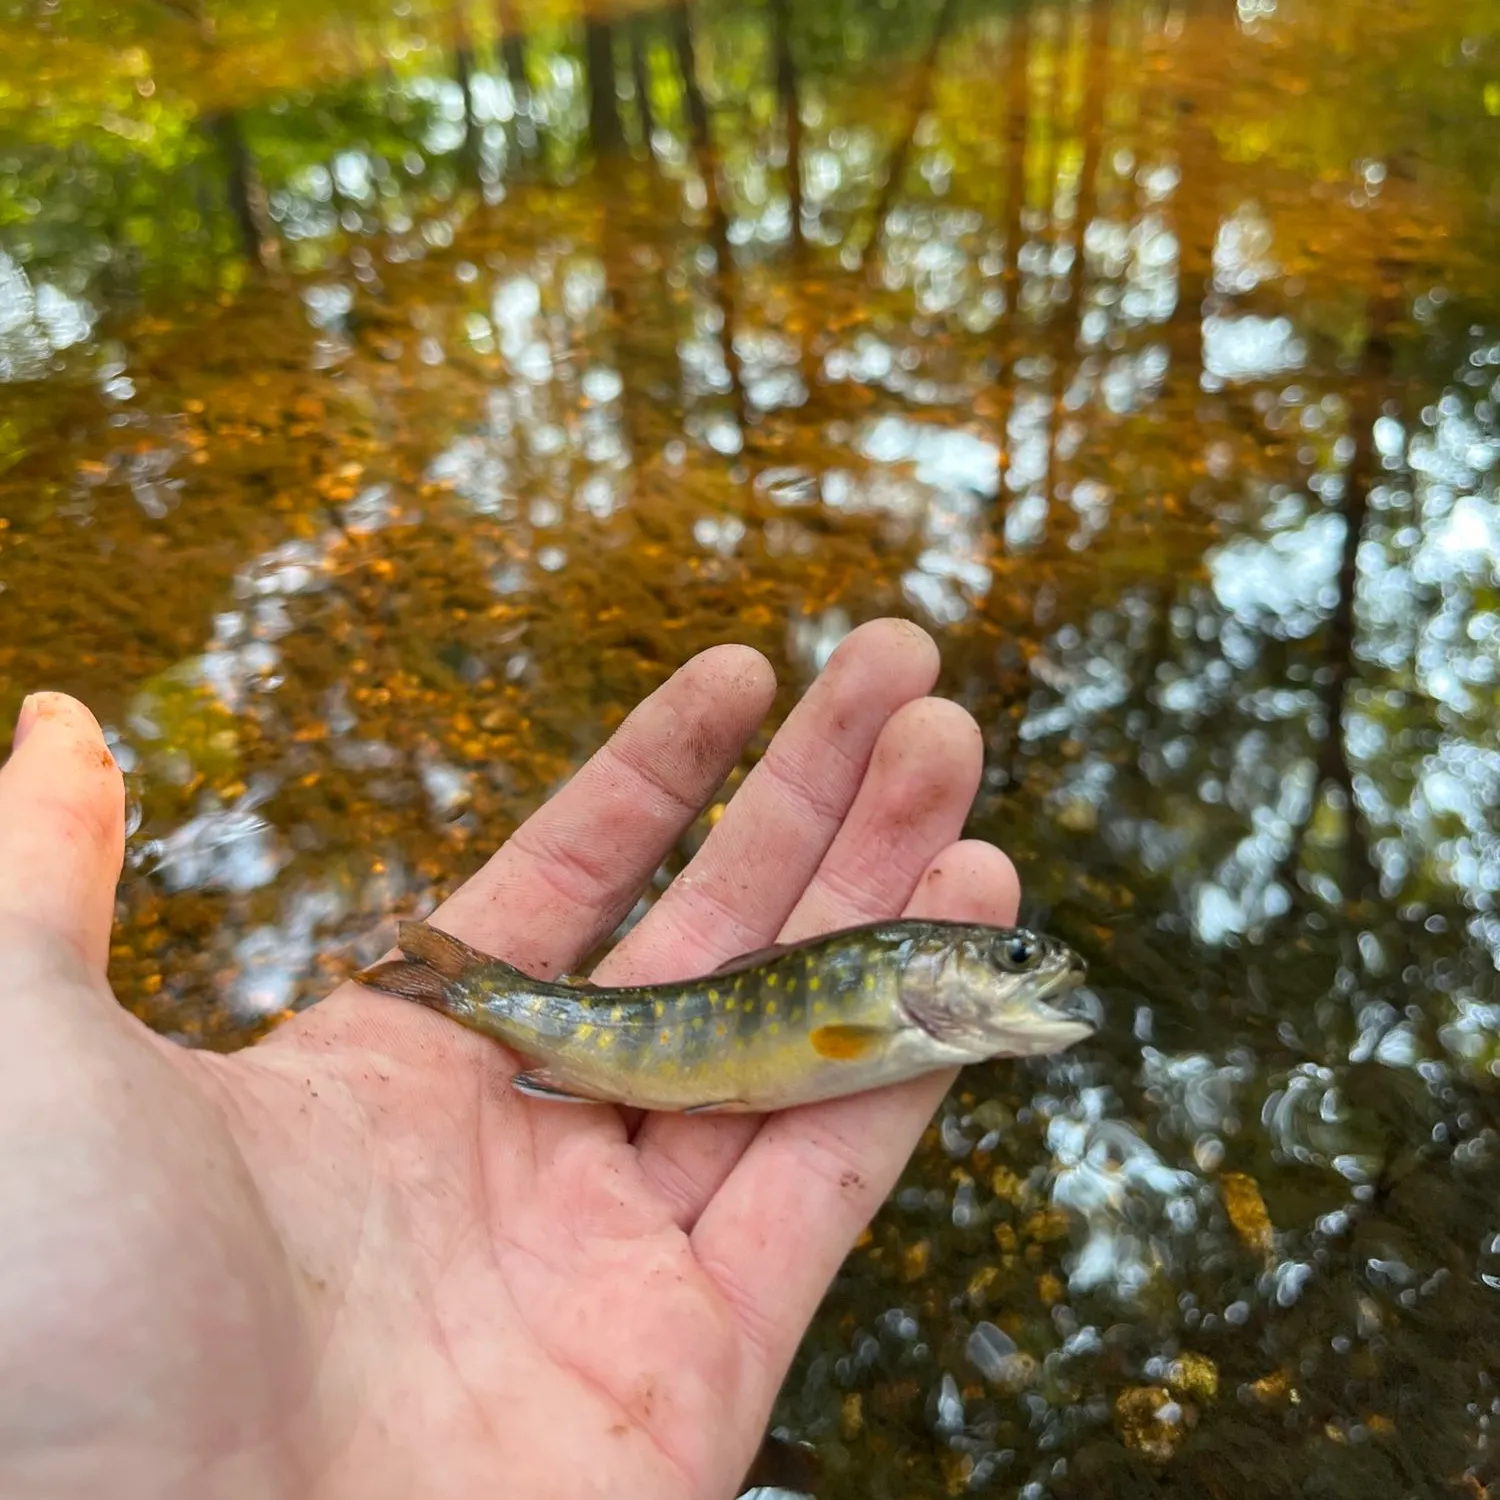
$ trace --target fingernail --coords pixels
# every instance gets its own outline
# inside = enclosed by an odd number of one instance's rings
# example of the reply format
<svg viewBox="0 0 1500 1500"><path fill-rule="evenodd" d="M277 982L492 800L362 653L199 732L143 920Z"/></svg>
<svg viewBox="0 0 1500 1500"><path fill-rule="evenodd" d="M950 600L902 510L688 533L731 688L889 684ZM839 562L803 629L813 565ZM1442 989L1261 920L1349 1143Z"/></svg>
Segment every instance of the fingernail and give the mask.
<svg viewBox="0 0 1500 1500"><path fill-rule="evenodd" d="M14 732L12 750L18 749L35 724L38 712L38 695L32 694L25 698L18 715Z"/></svg>

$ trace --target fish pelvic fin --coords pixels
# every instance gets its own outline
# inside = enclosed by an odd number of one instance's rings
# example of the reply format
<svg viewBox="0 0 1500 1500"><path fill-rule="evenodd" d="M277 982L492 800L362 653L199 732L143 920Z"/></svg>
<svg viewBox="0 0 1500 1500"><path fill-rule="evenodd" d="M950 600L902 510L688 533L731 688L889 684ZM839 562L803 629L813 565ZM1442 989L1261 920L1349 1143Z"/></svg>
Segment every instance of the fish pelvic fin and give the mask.
<svg viewBox="0 0 1500 1500"><path fill-rule="evenodd" d="M560 1103L585 1104L600 1104L606 1101L565 1088L556 1082L549 1070L542 1068L534 1068L516 1074L511 1078L512 1087L518 1092L528 1097Z"/></svg>
<svg viewBox="0 0 1500 1500"><path fill-rule="evenodd" d="M372 989L451 1013L455 1005L452 987L476 966L494 967L500 963L449 934L424 922L401 922L398 928L398 942L403 958L374 965L355 974L355 981Z"/></svg>

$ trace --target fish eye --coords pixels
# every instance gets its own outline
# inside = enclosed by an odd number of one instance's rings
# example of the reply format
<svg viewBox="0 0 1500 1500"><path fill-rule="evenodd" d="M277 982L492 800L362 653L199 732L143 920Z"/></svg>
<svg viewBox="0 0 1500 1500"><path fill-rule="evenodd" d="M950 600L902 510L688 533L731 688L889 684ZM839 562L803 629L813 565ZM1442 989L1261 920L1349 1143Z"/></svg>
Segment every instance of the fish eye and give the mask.
<svg viewBox="0 0 1500 1500"><path fill-rule="evenodd" d="M1041 955L1041 947L1036 939L1027 934L1017 933L1004 940L1000 946L1000 955L1005 965L1012 970L1021 971L1032 967Z"/></svg>

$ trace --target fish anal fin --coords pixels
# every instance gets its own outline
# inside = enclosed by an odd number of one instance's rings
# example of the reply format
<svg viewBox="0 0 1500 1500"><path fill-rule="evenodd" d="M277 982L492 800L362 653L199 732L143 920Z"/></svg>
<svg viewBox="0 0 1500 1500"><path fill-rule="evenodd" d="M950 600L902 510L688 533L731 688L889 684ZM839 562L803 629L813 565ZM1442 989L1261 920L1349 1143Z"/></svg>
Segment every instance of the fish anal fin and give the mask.
<svg viewBox="0 0 1500 1500"><path fill-rule="evenodd" d="M588 1104L595 1105L607 1102L568 1090L556 1083L548 1070L542 1068L518 1073L512 1077L511 1084L516 1091L528 1097L560 1103Z"/></svg>
<svg viewBox="0 0 1500 1500"><path fill-rule="evenodd" d="M714 1101L688 1107L681 1111L682 1115L689 1116L733 1112L744 1112L748 1109L744 1101L737 1098Z"/></svg>
<svg viewBox="0 0 1500 1500"><path fill-rule="evenodd" d="M879 1028L860 1025L832 1024L813 1029L808 1039L819 1056L832 1060L856 1060L868 1056L878 1048L887 1033Z"/></svg>

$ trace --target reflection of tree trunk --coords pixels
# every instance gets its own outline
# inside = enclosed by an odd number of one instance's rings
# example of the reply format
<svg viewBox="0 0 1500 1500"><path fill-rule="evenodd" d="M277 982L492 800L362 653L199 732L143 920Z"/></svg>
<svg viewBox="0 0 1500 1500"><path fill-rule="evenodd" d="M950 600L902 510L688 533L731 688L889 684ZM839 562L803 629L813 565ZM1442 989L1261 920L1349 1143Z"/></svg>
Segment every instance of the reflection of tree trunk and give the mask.
<svg viewBox="0 0 1500 1500"><path fill-rule="evenodd" d="M1090 0L1089 42L1080 122L1083 156L1074 221L1074 254L1069 270L1069 281L1064 326L1076 326L1082 317L1082 296L1086 270L1086 234L1098 208L1098 178L1103 149L1105 103L1108 86L1108 51L1111 0Z"/></svg>
<svg viewBox="0 0 1500 1500"><path fill-rule="evenodd" d="M1005 87L1008 107L1006 138L1008 169L1006 195L1005 256L1004 287L1007 319L1012 321L1019 308L1022 269L1021 260L1025 230L1026 162L1030 125L1029 94L1030 10L1024 5L1013 14L1008 42L1008 67Z"/></svg>
<svg viewBox="0 0 1500 1500"><path fill-rule="evenodd" d="M1046 494L1050 502L1057 489L1057 442L1062 398L1073 356L1081 342L1082 295L1084 282L1087 230L1097 211L1097 180L1103 147L1105 94L1109 83L1107 73L1110 0L1090 0L1088 49L1080 125L1084 149L1074 220L1074 244L1065 303L1057 319L1052 356L1046 483Z"/></svg>
<svg viewBox="0 0 1500 1500"><path fill-rule="evenodd" d="M956 8L955 0L945 0L935 20L927 51L922 61L916 85L916 95L903 133L891 155L887 173L876 204L869 233L861 252L859 267L862 272L871 257L878 252L883 235L885 222L905 177L916 130L930 109L936 80L938 57Z"/></svg>
<svg viewBox="0 0 1500 1500"><path fill-rule="evenodd" d="M1042 157L1038 164L1037 175L1044 192L1045 223L1044 230L1050 241L1054 227L1054 211L1056 200L1056 177L1061 129L1062 87L1069 45L1069 20L1060 13L1053 18L1057 33L1051 40L1047 92L1042 105L1043 133Z"/></svg>
<svg viewBox="0 0 1500 1500"><path fill-rule="evenodd" d="M585 20L585 47L588 81L590 136L596 159L620 156L625 151L625 139L617 99L613 30L610 23L588 16Z"/></svg>
<svg viewBox="0 0 1500 1500"><path fill-rule="evenodd" d="M1179 245L1178 298L1167 331L1170 395L1179 401L1196 403L1202 382L1203 323L1212 289L1213 252L1218 230L1218 193L1220 158L1211 134L1198 124L1194 103L1185 98L1176 101L1176 110L1182 122L1178 160L1183 164L1183 182L1192 185L1191 202L1201 210L1201 217L1193 221L1186 216L1189 200L1179 188L1178 236ZM1192 417L1192 412L1177 412L1175 402L1163 405L1170 415Z"/></svg>
<svg viewBox="0 0 1500 1500"><path fill-rule="evenodd" d="M452 16L453 42L456 78L462 92L464 140L461 154L470 171L477 171L479 156L479 134L476 127L472 86L474 67L472 43L462 9L456 7Z"/></svg>
<svg viewBox="0 0 1500 1500"><path fill-rule="evenodd" d="M261 269L269 272L280 268L280 248L269 212L267 196L255 159L246 142L238 116L231 111L208 118L205 122L206 128L219 145L227 166L226 193L239 228L244 254Z"/></svg>
<svg viewBox="0 0 1500 1500"><path fill-rule="evenodd" d="M636 16L629 25L629 34L631 70L642 137L648 162L654 159L653 141L655 130L654 114L651 101L647 22L644 16Z"/></svg>
<svg viewBox="0 0 1500 1500"><path fill-rule="evenodd" d="M1327 662L1328 680L1324 693L1327 729L1319 761L1319 780L1339 787L1345 806L1350 896L1360 894L1351 888L1366 878L1371 868L1370 852L1352 784L1352 770L1346 753L1345 712L1349 685L1353 674L1354 613L1357 584L1357 558L1367 512L1369 476L1367 456L1364 464L1359 461L1372 444L1366 433L1355 456L1360 470L1351 469L1345 513L1346 532L1338 577L1338 603L1328 628Z"/></svg>
<svg viewBox="0 0 1500 1500"><path fill-rule="evenodd" d="M809 305L806 285L800 283L807 266L802 167L802 128L799 85L791 40L791 17L789 0L771 0L771 21L776 68L776 80L786 144L786 173L791 250L794 273L799 279L797 291L802 328L798 346L798 366L808 403L813 401L819 378L819 357L815 346L817 317Z"/></svg>
<svg viewBox="0 0 1500 1500"><path fill-rule="evenodd" d="M620 182L607 180L607 175L595 161L596 184L604 202L601 216L602 254L606 294L612 316L616 357L621 378L620 412L630 464L639 469L645 451L643 435L650 417L650 393L647 387L646 361L639 357L639 341L646 329L646 313L642 296L642 270L631 261L631 230L627 213L615 209L614 196L627 190Z"/></svg>
<svg viewBox="0 0 1500 1500"><path fill-rule="evenodd" d="M1337 788L1345 808L1346 898L1359 901L1378 880L1363 817L1356 801L1347 747L1346 716L1350 688L1356 677L1355 658L1358 555L1368 515L1369 495L1377 466L1373 432L1384 400L1393 387L1393 349L1386 333L1394 308L1384 301L1375 309L1350 418L1355 449L1344 478L1344 535L1337 578L1337 599L1325 633L1322 697L1325 734L1320 748L1308 816L1296 831L1277 876L1282 882L1296 890L1295 872L1301 862L1306 836L1324 788Z"/></svg>
<svg viewBox="0 0 1500 1500"><path fill-rule="evenodd" d="M1030 15L1025 3L1012 14L1007 35L1006 92L1009 110L1004 140L1008 166L1005 209L1004 245L1005 263L1002 281L1004 309L1000 323L1002 374L997 502L1003 509L1010 454L1009 429L1016 399L1015 346L1020 336L1019 315L1026 179L1026 150L1029 131L1029 103L1028 72L1030 45Z"/></svg>
<svg viewBox="0 0 1500 1500"><path fill-rule="evenodd" d="M1348 758L1345 720L1349 691L1354 678L1355 614L1358 574L1358 555L1368 515L1369 494L1377 463L1374 442L1374 429L1383 399L1392 387L1393 351L1385 331L1391 309L1383 307L1374 322L1364 353L1365 368L1362 395L1351 412L1355 449L1345 480L1344 508L1345 530L1338 577L1338 600L1328 628L1326 666L1329 675L1324 687L1327 727L1319 767L1319 780L1338 786L1345 804L1348 894L1358 897L1375 871L1362 815L1355 798L1352 769Z"/></svg>
<svg viewBox="0 0 1500 1500"><path fill-rule="evenodd" d="M525 42L512 0L497 0L497 16L500 33L500 53L511 94L514 112L513 137L518 150L525 153L534 149L536 142L534 126L531 120L531 91L526 67Z"/></svg>
<svg viewBox="0 0 1500 1500"><path fill-rule="evenodd" d="M506 75L517 111L529 104L530 88L526 65L524 39L511 0L501 0L499 8L499 23L501 28L500 49Z"/></svg>
<svg viewBox="0 0 1500 1500"><path fill-rule="evenodd" d="M805 248L803 234L803 198L801 168L802 145L799 94L795 64L790 41L790 17L788 0L770 0L776 68L776 81L785 135L787 154L786 174L789 203L790 233L793 250L799 261Z"/></svg>
<svg viewBox="0 0 1500 1500"><path fill-rule="evenodd" d="M717 263L716 283L720 302L722 355L729 375L733 402L743 431L747 416L740 361L734 345L736 286L735 266L728 237L728 223L720 192L719 175L706 104L698 78L696 57L687 5L680 0L670 11L674 45L698 171L704 186L712 241Z"/></svg>
<svg viewBox="0 0 1500 1500"><path fill-rule="evenodd" d="M622 381L620 412L626 446L634 466L642 462L655 403L651 382L649 330L663 321L660 315L654 321L647 306L649 293L659 278L634 258L635 229L631 211L634 195L644 189L639 178L621 171L616 153L625 150L622 131L611 149L608 143L611 114L618 125L618 113L613 100L613 47L596 39L590 52L591 102L595 95L594 77L608 67L609 106L591 110L591 126L598 122L606 143L595 142L593 168L596 194L601 203L601 250L607 298L612 320L616 361ZM652 141L654 122L650 99L647 18L638 16L626 23L636 101L648 160L654 160ZM649 186L660 188L659 180L652 178Z"/></svg>
<svg viewBox="0 0 1500 1500"><path fill-rule="evenodd" d="M1043 104L1042 156L1037 174L1042 185L1044 210L1042 232L1048 260L1045 276L1049 289L1052 275L1050 262L1055 240L1056 173L1058 156L1062 83L1068 40L1066 26L1062 18L1054 15L1054 24L1060 29L1052 40L1047 94ZM1052 347L1046 416L1046 464L1042 492L1050 505L1057 494L1056 464L1062 396L1069 363L1064 349L1073 343L1067 309L1059 317L1051 312L1049 299L1049 342Z"/></svg>

